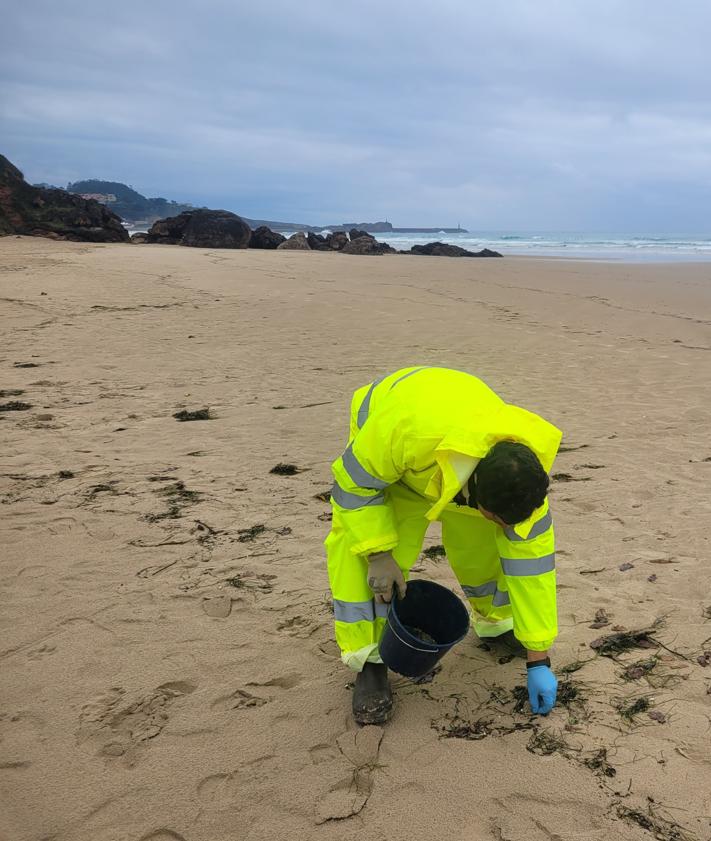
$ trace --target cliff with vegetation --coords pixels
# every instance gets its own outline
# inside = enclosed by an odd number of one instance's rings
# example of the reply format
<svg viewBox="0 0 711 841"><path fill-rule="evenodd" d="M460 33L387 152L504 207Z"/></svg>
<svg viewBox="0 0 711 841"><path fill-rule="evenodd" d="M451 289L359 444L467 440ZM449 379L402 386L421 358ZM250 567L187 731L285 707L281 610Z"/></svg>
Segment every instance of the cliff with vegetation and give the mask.
<svg viewBox="0 0 711 841"><path fill-rule="evenodd" d="M193 209L191 204L183 204L160 197L156 198L147 198L130 187L122 183L95 179L89 179L68 184L66 190L70 193L88 196L106 205L113 212L129 223L146 222L153 222L159 219L178 215L183 212Z"/></svg>
<svg viewBox="0 0 711 841"><path fill-rule="evenodd" d="M0 154L0 236L14 234L41 236L56 239L96 242L123 242L128 240L128 235L119 218L101 203L57 189L38 188L27 183L22 174L8 159Z"/></svg>

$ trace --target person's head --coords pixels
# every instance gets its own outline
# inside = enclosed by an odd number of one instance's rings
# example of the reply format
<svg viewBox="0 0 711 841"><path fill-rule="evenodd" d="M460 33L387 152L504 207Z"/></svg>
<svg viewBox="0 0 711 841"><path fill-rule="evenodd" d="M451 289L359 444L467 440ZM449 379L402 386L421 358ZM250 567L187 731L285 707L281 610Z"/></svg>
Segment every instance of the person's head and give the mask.
<svg viewBox="0 0 711 841"><path fill-rule="evenodd" d="M511 441L501 441L494 445L479 462L469 481L469 495L484 516L502 525L514 525L525 520L544 502L549 484L548 476L535 453L527 446Z"/></svg>

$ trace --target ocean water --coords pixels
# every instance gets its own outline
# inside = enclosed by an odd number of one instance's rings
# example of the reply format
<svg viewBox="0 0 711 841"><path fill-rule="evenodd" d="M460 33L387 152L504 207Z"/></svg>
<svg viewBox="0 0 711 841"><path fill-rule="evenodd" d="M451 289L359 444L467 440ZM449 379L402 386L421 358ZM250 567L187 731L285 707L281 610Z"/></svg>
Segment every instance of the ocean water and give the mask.
<svg viewBox="0 0 711 841"><path fill-rule="evenodd" d="M601 261L646 262L711 261L711 235L686 235L650 236L631 234L594 234L563 232L472 231L467 233L433 233L427 234L377 233L373 235L379 240L386 242L399 250L409 250L414 244L423 244L437 240L475 251L487 248L498 251L505 256L528 256L576 259L591 259ZM124 223L130 233L145 232L148 226L134 226ZM294 231L280 231L288 238Z"/></svg>
<svg viewBox="0 0 711 841"><path fill-rule="evenodd" d="M467 233L413 234L378 233L375 237L401 250L408 250L414 245L438 240L476 251L486 247L498 251L505 256L510 255L634 262L697 261L711 260L711 234L698 236L680 235L658 236L556 232L475 231Z"/></svg>

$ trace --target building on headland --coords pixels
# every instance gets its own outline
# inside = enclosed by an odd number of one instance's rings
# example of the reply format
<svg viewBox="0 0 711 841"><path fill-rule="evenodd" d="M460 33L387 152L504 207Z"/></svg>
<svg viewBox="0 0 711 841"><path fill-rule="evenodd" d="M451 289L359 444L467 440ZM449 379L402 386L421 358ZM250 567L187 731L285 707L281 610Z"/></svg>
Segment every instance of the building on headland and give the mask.
<svg viewBox="0 0 711 841"><path fill-rule="evenodd" d="M115 194L87 193L80 193L81 197L88 200L95 200L103 204L107 204L112 203L117 201L117 198Z"/></svg>

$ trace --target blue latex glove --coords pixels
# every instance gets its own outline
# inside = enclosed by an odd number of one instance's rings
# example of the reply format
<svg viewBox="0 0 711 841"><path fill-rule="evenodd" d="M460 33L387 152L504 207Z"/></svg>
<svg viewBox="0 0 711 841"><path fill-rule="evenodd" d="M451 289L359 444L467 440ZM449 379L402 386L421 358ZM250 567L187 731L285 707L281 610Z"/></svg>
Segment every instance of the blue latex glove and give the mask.
<svg viewBox="0 0 711 841"><path fill-rule="evenodd" d="M554 674L548 666L542 663L527 670L527 682L530 705L533 713L544 715L548 714L555 705L556 699L558 682Z"/></svg>

